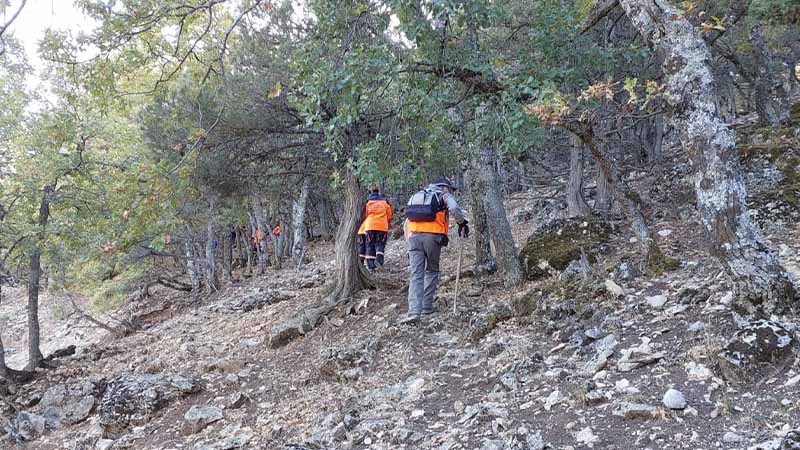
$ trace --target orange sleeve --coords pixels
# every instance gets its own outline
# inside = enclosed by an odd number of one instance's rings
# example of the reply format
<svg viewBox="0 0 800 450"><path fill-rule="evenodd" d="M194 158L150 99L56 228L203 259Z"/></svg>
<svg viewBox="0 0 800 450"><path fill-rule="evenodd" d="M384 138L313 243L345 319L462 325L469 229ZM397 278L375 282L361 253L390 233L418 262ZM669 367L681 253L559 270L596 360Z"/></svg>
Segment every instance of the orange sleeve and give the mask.
<svg viewBox="0 0 800 450"><path fill-rule="evenodd" d="M393 211L390 204L387 201L386 205L387 213L387 220L391 220L393 216Z"/></svg>

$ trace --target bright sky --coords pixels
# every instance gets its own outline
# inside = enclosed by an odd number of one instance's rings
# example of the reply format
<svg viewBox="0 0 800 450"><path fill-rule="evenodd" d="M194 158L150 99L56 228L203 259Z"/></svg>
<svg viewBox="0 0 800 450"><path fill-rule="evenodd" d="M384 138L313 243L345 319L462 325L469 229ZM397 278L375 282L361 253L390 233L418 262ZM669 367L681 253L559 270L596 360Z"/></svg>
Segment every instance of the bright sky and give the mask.
<svg viewBox="0 0 800 450"><path fill-rule="evenodd" d="M39 71L43 65L37 54L38 44L43 37L46 29L67 30L79 31L91 23L74 5L72 0L28 0L16 21L10 26L10 31L24 46L29 62ZM10 4L0 17L3 21L18 8L23 0L10 0ZM6 0L0 0L1 3Z"/></svg>

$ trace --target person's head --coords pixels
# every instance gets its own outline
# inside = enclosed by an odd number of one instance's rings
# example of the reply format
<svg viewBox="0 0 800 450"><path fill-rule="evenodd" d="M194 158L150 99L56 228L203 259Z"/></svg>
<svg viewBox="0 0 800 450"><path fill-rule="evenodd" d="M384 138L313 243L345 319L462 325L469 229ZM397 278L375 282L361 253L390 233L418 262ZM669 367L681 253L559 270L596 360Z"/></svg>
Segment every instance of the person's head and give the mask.
<svg viewBox="0 0 800 450"><path fill-rule="evenodd" d="M377 185L371 185L369 188L369 193L374 194L379 194L380 192L380 187Z"/></svg>
<svg viewBox="0 0 800 450"><path fill-rule="evenodd" d="M438 187L445 192L452 192L456 191L456 187L446 178L440 178L433 180L430 184Z"/></svg>

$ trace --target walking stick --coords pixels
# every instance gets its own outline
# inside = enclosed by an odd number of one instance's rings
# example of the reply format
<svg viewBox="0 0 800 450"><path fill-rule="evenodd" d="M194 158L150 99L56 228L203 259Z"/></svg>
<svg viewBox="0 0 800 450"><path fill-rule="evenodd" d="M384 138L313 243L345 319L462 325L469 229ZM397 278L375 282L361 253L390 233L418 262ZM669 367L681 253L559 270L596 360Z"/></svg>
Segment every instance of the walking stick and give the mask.
<svg viewBox="0 0 800 450"><path fill-rule="evenodd" d="M455 285L454 306L454 314L457 314L457 303L459 292L460 277L462 265L464 246L463 241L459 238L459 253L457 267L456 281Z"/></svg>

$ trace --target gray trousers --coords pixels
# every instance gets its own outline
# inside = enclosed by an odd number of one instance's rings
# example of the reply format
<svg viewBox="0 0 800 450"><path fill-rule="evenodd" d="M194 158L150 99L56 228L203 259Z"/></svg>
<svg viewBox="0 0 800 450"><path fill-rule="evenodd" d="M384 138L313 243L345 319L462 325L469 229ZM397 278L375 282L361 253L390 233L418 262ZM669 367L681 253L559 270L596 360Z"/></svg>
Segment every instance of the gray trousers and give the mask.
<svg viewBox="0 0 800 450"><path fill-rule="evenodd" d="M410 268L410 281L408 295L408 315L419 315L424 312L430 312L433 307L433 301L439 279L439 266L443 235L430 233L414 233L408 241Z"/></svg>

